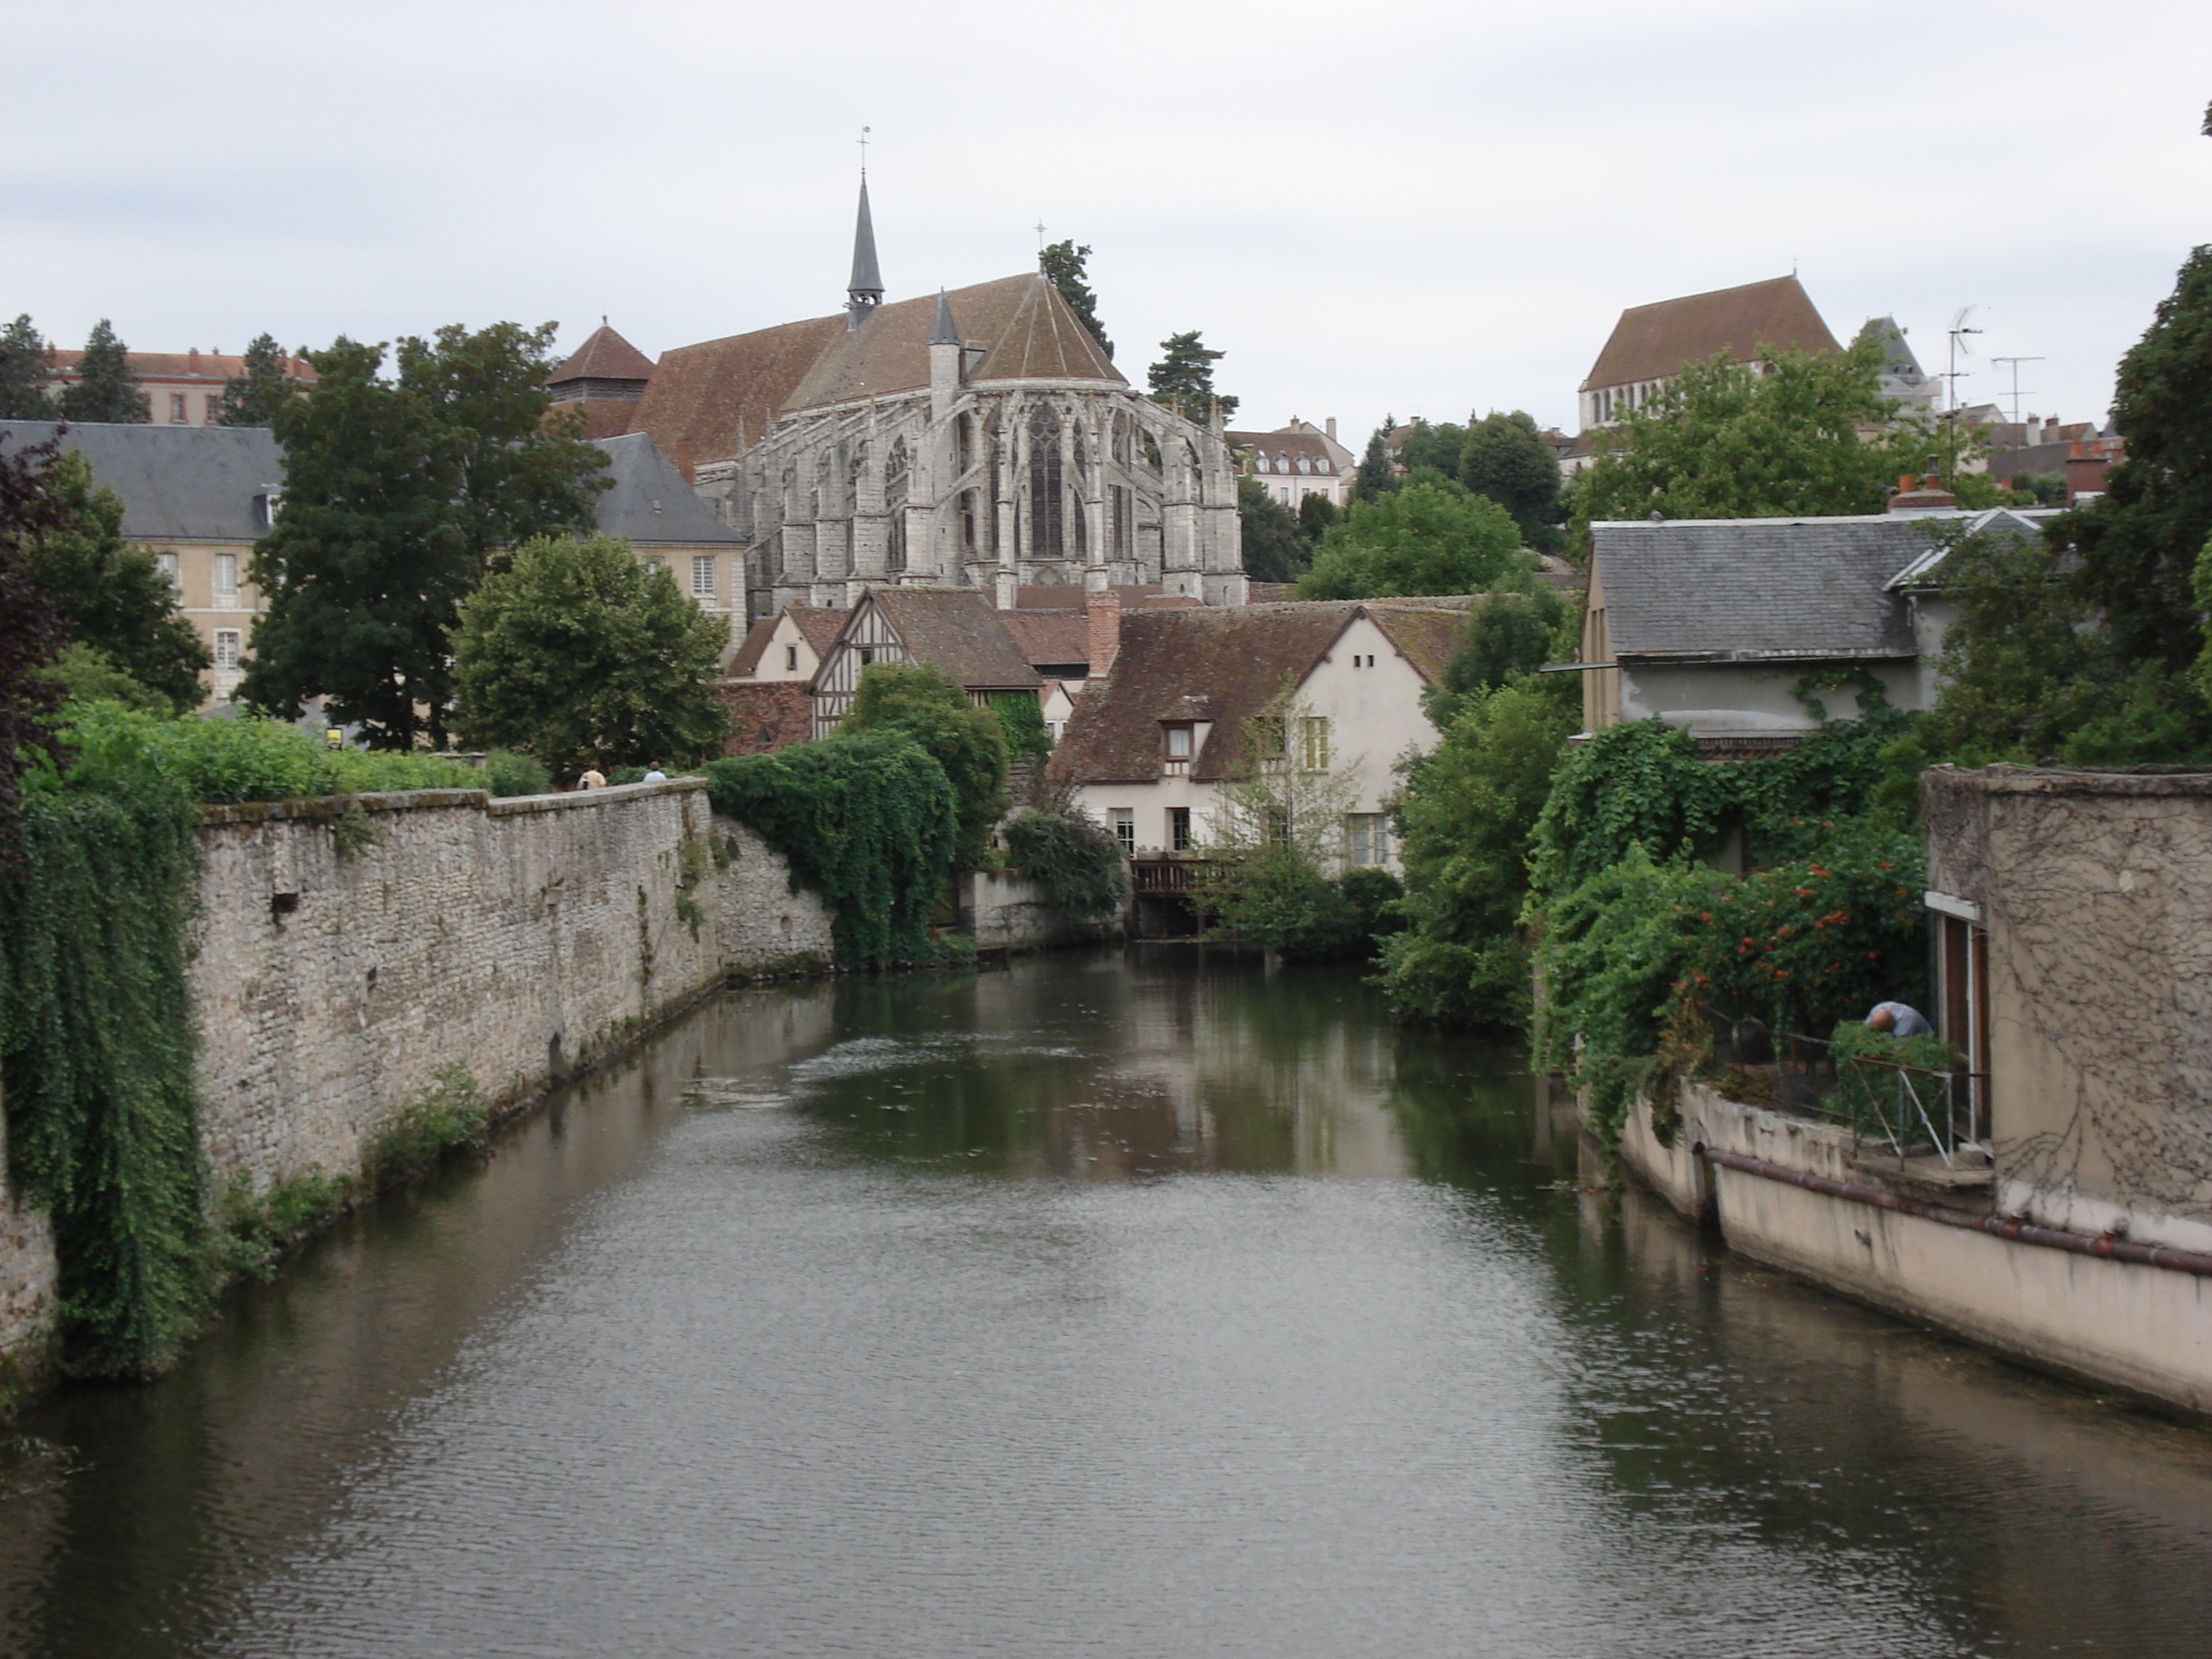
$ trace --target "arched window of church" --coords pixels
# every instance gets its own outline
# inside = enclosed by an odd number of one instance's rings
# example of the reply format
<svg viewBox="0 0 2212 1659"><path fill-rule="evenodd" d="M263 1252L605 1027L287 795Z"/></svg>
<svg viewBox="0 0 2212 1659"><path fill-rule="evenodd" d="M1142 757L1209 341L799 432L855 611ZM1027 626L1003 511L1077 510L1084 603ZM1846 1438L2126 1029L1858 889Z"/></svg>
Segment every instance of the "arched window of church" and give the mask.
<svg viewBox="0 0 2212 1659"><path fill-rule="evenodd" d="M1048 404L1039 404L1033 410L1029 425L1030 516L1029 555L1035 558L1059 558L1066 556L1064 484L1060 452L1059 421Z"/></svg>

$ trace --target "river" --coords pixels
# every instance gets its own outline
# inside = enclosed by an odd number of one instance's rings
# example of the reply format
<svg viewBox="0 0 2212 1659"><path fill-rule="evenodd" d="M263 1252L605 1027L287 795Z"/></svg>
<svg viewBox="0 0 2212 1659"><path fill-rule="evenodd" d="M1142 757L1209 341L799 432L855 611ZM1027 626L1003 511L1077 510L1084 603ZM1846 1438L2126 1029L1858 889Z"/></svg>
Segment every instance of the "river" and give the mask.
<svg viewBox="0 0 2212 1659"><path fill-rule="evenodd" d="M1639 1194L1608 1191L1515 1050L1395 1026L1357 974L1142 950L1035 958L976 976L830 981L717 997L502 1136L494 1154L356 1216L229 1304L221 1325L158 1384L70 1390L30 1413L0 1473L0 1637L20 1655L1510 1656L2203 1656L2212 1628L2212 1436L2051 1383L1729 1256Z"/></svg>

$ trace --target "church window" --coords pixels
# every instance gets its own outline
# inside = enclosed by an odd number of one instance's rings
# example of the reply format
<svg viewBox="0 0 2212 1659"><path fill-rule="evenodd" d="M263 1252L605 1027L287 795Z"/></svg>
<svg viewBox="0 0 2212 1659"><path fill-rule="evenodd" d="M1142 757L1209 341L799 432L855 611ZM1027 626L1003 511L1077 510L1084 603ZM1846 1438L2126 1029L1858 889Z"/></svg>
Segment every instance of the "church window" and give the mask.
<svg viewBox="0 0 2212 1659"><path fill-rule="evenodd" d="M1058 422L1048 406L1039 405L1032 415L1030 428L1030 556L1039 558L1065 557L1065 503Z"/></svg>

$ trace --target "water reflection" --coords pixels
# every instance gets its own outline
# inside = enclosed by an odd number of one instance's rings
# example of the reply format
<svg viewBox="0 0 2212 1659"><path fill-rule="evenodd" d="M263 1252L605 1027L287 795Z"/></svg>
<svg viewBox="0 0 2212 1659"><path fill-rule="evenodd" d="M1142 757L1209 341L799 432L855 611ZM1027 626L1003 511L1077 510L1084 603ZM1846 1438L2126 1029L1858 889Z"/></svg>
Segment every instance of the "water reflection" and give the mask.
<svg viewBox="0 0 2212 1659"><path fill-rule="evenodd" d="M1600 1188L1561 1112L1510 1052L1393 1027L1354 975L1154 952L1054 958L965 978L838 981L722 999L514 1133L491 1160L358 1218L262 1288L162 1384L68 1395L37 1414L0 1515L0 1624L12 1650L41 1654L827 1653L2197 1654L2211 1604L2212 1462L2206 1437L2100 1405L1730 1259L1645 1200Z"/></svg>

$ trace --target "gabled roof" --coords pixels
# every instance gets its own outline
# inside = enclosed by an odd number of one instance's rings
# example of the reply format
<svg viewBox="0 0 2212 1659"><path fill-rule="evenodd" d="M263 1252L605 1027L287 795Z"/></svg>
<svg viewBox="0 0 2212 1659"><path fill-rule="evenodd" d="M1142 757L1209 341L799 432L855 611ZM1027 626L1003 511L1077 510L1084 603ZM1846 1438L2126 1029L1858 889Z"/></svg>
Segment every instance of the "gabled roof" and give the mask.
<svg viewBox="0 0 2212 1659"><path fill-rule="evenodd" d="M933 664L969 690L1035 689L1044 683L1024 654L988 595L980 589L888 587L868 588L866 594L915 658ZM841 641L863 612L864 605L857 603L838 636Z"/></svg>
<svg viewBox="0 0 2212 1659"><path fill-rule="evenodd" d="M1212 721L1212 730L1191 764L1191 777L1215 781L1231 773L1242 760L1243 727L1289 684L1300 684L1349 626L1363 614L1376 621L1424 678L1435 684L1464 629L1472 599L1446 599L1392 601L1334 601L1177 610L1142 610L1124 614L1111 678L1085 692L1050 763L1051 775L1086 782L1152 781L1162 775L1161 723L1180 720Z"/></svg>
<svg viewBox="0 0 2212 1659"><path fill-rule="evenodd" d="M653 363L609 325L604 325L593 331L569 357L547 376L547 386L557 386L580 380L649 380L656 372Z"/></svg>
<svg viewBox="0 0 2212 1659"><path fill-rule="evenodd" d="M1834 353L1840 348L1794 275L1626 309L1582 386L1583 391L1672 377L1687 365L1727 349L1737 362L1751 362L1760 342L1773 349Z"/></svg>
<svg viewBox="0 0 2212 1659"><path fill-rule="evenodd" d="M846 319L842 313L673 349L664 353L636 411L635 429L648 433L666 455L679 457L688 440L692 464L732 459L760 441L778 412L827 344L845 331Z"/></svg>
<svg viewBox="0 0 2212 1659"><path fill-rule="evenodd" d="M635 543L738 544L743 538L717 517L646 434L638 432L593 441L607 459L613 484L598 497L595 507L596 526L602 533L628 537Z"/></svg>
<svg viewBox="0 0 2212 1659"><path fill-rule="evenodd" d="M268 428L73 422L61 436L63 447L81 451L89 461L96 482L115 491L125 503L122 532L133 540L211 540L253 543L268 531L258 499L283 489L283 454ZM46 441L58 430L52 422L7 421L0 423L9 454Z"/></svg>
<svg viewBox="0 0 2212 1659"><path fill-rule="evenodd" d="M1998 507L1948 515L1926 515L1920 520L1924 526L1927 517L1939 516L1961 526L1961 537L1995 532L2026 538L2040 533L2042 521L2055 515L2058 509ZM1932 544L1890 578L1884 586L1889 591L1941 588L1941 572L1954 544L1948 539Z"/></svg>
<svg viewBox="0 0 2212 1659"><path fill-rule="evenodd" d="M1592 524L1592 567L1601 585L1615 659L1674 658L1688 660L1841 659L1917 655L1902 598L1887 589L1892 579L1925 552L1931 542L1926 519L1890 514L1820 518L1602 522Z"/></svg>
<svg viewBox="0 0 2212 1659"><path fill-rule="evenodd" d="M733 679L751 678L781 623L789 617L818 662L828 651L849 618L849 612L819 607L785 606L782 611L754 622L732 661L728 675Z"/></svg>

